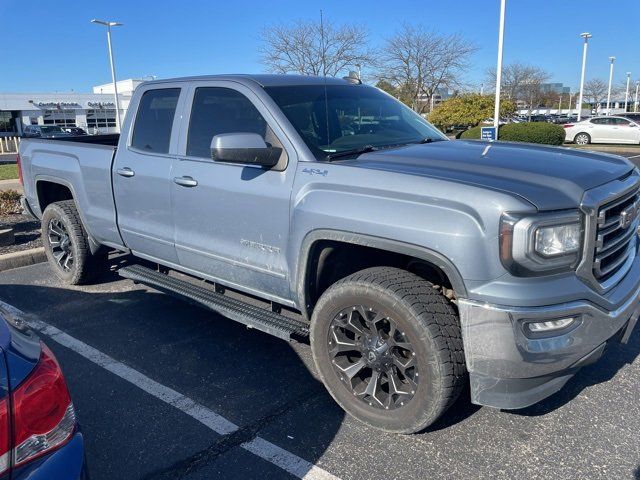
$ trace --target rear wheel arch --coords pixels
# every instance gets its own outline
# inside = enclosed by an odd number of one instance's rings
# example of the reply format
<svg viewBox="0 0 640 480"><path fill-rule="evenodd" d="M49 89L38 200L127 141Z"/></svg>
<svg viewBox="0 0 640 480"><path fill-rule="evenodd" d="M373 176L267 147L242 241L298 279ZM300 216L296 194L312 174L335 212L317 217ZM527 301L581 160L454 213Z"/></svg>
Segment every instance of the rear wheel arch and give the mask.
<svg viewBox="0 0 640 480"><path fill-rule="evenodd" d="M69 200L75 200L75 196L71 187L71 186L62 182L45 179L47 180L36 180L36 191L38 204L40 212L44 213L47 206L55 202Z"/></svg>
<svg viewBox="0 0 640 480"><path fill-rule="evenodd" d="M78 205L77 196L71 184L60 179L48 178L36 179L36 197L41 216L47 207L52 203L68 201L72 201L77 211L83 227L87 234L88 241L91 254L96 254L101 252L104 248L91 234L87 228L85 219L83 218L83 214Z"/></svg>
<svg viewBox="0 0 640 480"><path fill-rule="evenodd" d="M310 319L316 302L325 290L338 280L363 269L380 266L391 266L408 270L432 282L451 289L460 297L466 297L466 288L460 273L454 264L445 256L428 248L385 238L335 230L316 230L308 233L302 244L294 287L298 297L299 307L304 317ZM340 268L332 268L336 263L340 263ZM344 263L336 262L336 259L344 259ZM332 254L334 259L332 265L330 257ZM330 271L329 277L324 275Z"/></svg>

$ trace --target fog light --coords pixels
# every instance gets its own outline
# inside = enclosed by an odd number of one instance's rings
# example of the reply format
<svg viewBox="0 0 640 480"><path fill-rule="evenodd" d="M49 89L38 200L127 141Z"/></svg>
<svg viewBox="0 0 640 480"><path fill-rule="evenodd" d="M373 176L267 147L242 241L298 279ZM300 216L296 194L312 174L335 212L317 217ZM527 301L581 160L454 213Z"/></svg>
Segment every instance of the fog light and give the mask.
<svg viewBox="0 0 640 480"><path fill-rule="evenodd" d="M533 333L539 333L548 332L556 330L563 329L573 324L576 319L575 317L567 317L569 318L564 318L553 320L537 322L529 322L527 325L529 330Z"/></svg>

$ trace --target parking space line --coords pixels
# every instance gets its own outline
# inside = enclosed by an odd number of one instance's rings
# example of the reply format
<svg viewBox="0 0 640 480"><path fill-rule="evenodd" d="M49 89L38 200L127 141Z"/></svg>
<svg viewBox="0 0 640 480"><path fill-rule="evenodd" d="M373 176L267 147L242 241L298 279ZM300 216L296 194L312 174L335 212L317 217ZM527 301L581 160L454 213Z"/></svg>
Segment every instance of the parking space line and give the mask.
<svg viewBox="0 0 640 480"><path fill-rule="evenodd" d="M159 383L136 370L120 362L57 328L42 321L28 318L24 313L0 301L0 308L12 316L25 321L33 328L63 346L77 353L93 363L98 365L119 377L131 383L156 398L180 410L220 435L227 435L239 429L239 426L223 417L207 407L176 391ZM256 437L250 441L239 445L245 450L279 467L292 475L305 480L340 480L339 478L292 453L260 437Z"/></svg>
<svg viewBox="0 0 640 480"><path fill-rule="evenodd" d="M632 155L634 156L625 157L628 158L636 158L640 157L640 155Z"/></svg>

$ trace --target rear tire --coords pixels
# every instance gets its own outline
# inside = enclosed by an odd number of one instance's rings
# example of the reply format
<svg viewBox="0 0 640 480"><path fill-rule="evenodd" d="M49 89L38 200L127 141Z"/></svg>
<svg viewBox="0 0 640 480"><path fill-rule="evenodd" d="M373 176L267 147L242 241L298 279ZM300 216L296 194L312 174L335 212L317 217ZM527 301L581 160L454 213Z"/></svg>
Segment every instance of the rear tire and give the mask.
<svg viewBox="0 0 640 480"><path fill-rule="evenodd" d="M49 263L57 277L67 284L76 285L88 283L97 277L106 267L106 254L92 255L89 246L88 234L84 228L73 200L66 200L52 203L46 207L42 219L42 240Z"/></svg>
<svg viewBox="0 0 640 480"><path fill-rule="evenodd" d="M586 133L581 132L583 133L578 133L574 138L574 142L578 145L587 145L591 143L591 139L589 135Z"/></svg>
<svg viewBox="0 0 640 480"><path fill-rule="evenodd" d="M388 267L375 267L358 272L335 283L324 292L313 312L310 331L312 353L321 378L330 394L346 412L369 426L389 432L406 434L421 431L433 423L455 402L466 381L466 371L459 319L450 301L425 280L407 271Z"/></svg>

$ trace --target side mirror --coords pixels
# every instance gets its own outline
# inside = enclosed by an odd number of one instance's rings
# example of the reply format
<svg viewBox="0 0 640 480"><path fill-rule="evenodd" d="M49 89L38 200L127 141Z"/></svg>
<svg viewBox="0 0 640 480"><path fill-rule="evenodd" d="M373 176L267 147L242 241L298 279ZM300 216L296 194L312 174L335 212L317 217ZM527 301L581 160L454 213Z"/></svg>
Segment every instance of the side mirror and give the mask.
<svg viewBox="0 0 640 480"><path fill-rule="evenodd" d="M282 148L276 147L268 146L260 135L253 133L230 133L228 134L220 134L213 137L211 144L211 156L214 161L221 162L235 163L253 165L257 165L270 168L275 166L278 162L282 152Z"/></svg>

